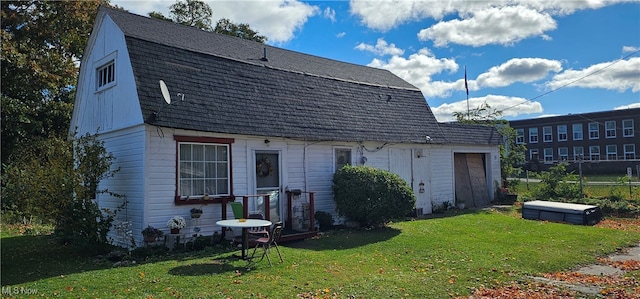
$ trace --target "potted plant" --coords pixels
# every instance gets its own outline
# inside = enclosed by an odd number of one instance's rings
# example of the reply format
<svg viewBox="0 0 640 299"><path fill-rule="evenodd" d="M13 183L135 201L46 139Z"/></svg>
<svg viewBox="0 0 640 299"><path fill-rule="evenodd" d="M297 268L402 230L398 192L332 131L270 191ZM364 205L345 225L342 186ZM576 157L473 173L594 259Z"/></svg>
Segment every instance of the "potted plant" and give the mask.
<svg viewBox="0 0 640 299"><path fill-rule="evenodd" d="M186 227L186 220L181 216L173 216L167 223L167 227L171 230L171 234L178 234L182 228Z"/></svg>
<svg viewBox="0 0 640 299"><path fill-rule="evenodd" d="M191 216L191 218L200 218L203 212L204 211L200 208L193 208L190 210Z"/></svg>
<svg viewBox="0 0 640 299"><path fill-rule="evenodd" d="M145 243L151 243L162 237L164 234L162 231L150 225L149 225L144 229L142 231L143 238Z"/></svg>

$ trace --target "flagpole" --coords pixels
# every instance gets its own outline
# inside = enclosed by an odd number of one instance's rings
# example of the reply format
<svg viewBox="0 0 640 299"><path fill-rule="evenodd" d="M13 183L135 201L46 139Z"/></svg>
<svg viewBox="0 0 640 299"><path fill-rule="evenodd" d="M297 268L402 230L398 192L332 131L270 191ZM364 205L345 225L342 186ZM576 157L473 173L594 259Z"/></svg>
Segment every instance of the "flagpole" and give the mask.
<svg viewBox="0 0 640 299"><path fill-rule="evenodd" d="M469 98L469 93L467 81L466 65L464 68L464 72L465 88L466 92L467 110L467 115L469 121L470 119L470 115Z"/></svg>

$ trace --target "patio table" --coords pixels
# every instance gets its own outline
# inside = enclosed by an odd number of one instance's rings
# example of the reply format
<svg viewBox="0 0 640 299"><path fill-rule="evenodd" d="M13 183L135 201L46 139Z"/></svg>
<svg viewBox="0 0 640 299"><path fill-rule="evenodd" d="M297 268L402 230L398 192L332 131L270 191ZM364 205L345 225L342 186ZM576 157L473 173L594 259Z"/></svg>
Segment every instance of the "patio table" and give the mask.
<svg viewBox="0 0 640 299"><path fill-rule="evenodd" d="M246 252L248 245L248 239L247 234L248 236L247 229L255 227L267 227L272 225L272 221L257 219L244 219L241 222L240 219L232 219L230 220L222 220L215 222L218 226L234 228L242 228L242 243L241 258L246 260L247 256Z"/></svg>

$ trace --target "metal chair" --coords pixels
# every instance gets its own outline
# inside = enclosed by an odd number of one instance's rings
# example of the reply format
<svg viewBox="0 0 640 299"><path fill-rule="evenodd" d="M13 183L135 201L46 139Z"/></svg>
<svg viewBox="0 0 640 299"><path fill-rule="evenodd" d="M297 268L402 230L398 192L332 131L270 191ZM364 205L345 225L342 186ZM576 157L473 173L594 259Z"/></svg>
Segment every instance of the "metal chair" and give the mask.
<svg viewBox="0 0 640 299"><path fill-rule="evenodd" d="M269 231L267 228L263 227L253 227L255 228L250 228L248 229L248 233L253 237L268 237L269 235ZM257 219L264 220L264 216L260 213L251 213L253 214L249 214L247 218L250 219Z"/></svg>
<svg viewBox="0 0 640 299"><path fill-rule="evenodd" d="M269 251L274 246L280 258L281 262L283 262L283 259L278 247L277 242L282 234L283 226L282 222L277 222L274 226L271 233L268 237L262 237L252 241L256 243L256 245L252 254L251 259L253 261L258 247L262 247L263 253L259 261L262 261L266 255L269 262L270 266L272 266L272 262L269 255Z"/></svg>

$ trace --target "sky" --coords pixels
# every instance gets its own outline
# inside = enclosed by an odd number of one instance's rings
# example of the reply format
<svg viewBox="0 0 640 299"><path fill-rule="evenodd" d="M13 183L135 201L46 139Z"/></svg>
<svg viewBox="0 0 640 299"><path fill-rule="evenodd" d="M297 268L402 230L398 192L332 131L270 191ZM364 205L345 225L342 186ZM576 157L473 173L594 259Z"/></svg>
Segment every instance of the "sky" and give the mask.
<svg viewBox="0 0 640 299"><path fill-rule="evenodd" d="M229 0L223 1L205 1L213 10L212 24L225 17L236 23L244 23L268 38L269 45L336 60L388 70L420 89L439 122L453 121L453 112L465 113L486 103L493 109L502 112L503 119L512 120L640 107L640 0L554 0L454 1L428 0L424 1L394 0L309 1L289 0ZM150 11L157 11L168 17L172 1L113 0L110 2L133 13L147 16Z"/></svg>

